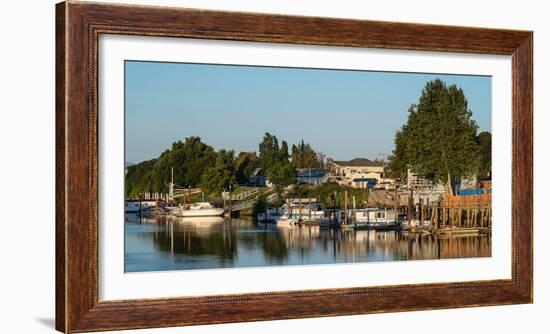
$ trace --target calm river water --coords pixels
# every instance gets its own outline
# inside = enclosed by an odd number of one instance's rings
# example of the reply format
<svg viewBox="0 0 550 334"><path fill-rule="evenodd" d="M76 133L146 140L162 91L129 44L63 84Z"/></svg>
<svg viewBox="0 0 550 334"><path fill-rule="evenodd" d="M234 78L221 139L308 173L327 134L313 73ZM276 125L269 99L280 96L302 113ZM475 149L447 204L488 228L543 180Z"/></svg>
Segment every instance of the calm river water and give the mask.
<svg viewBox="0 0 550 334"><path fill-rule="evenodd" d="M326 229L315 226L278 226L274 224L258 224L246 219L225 219L220 217L204 218L183 218L161 217L146 220L133 215L126 215L125 230L125 272L196 269L288 265L298 265L387 261L480 257L491 257L491 236L482 236L439 238L429 235L410 234L405 232L348 231L337 229Z"/></svg>

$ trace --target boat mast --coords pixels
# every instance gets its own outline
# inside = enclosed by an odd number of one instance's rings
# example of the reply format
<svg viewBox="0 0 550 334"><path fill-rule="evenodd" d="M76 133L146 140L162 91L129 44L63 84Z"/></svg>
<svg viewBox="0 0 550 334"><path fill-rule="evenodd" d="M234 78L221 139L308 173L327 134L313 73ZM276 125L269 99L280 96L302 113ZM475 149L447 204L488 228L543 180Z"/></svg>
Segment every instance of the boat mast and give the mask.
<svg viewBox="0 0 550 334"><path fill-rule="evenodd" d="M171 181L169 185L169 198L172 202L173 201L174 191L174 170L172 166L171 169Z"/></svg>

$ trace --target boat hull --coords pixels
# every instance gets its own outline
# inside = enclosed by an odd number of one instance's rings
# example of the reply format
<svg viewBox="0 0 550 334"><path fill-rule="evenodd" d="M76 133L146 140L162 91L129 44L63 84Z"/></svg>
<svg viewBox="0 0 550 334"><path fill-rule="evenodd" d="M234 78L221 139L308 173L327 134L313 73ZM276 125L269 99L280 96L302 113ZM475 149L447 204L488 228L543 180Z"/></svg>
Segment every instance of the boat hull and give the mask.
<svg viewBox="0 0 550 334"><path fill-rule="evenodd" d="M176 211L176 215L180 217L207 217L222 216L224 213L224 209L220 208L211 208L213 209L195 210L183 210Z"/></svg>
<svg viewBox="0 0 550 334"><path fill-rule="evenodd" d="M390 231L401 230L402 228L401 224L393 222L385 223L374 223L358 222L354 224L354 229L359 230L367 230L386 231Z"/></svg>

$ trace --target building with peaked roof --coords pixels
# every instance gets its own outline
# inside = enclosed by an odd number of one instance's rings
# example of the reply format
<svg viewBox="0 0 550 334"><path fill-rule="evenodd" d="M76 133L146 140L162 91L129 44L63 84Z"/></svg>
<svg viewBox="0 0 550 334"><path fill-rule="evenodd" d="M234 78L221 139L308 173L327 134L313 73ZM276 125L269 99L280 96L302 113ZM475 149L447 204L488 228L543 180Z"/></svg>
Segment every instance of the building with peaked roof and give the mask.
<svg viewBox="0 0 550 334"><path fill-rule="evenodd" d="M250 174L249 179L249 183L254 186L259 187L265 187L267 184L268 180L264 170L261 168L255 168L253 172Z"/></svg>
<svg viewBox="0 0 550 334"><path fill-rule="evenodd" d="M384 166L366 158L356 158L348 161L332 160L328 162L328 167L329 175L340 184L360 188L366 188L371 187L384 180Z"/></svg>
<svg viewBox="0 0 550 334"><path fill-rule="evenodd" d="M327 170L323 168L305 168L301 169L297 169L297 176L296 183L301 184L318 185L325 182L327 178Z"/></svg>
<svg viewBox="0 0 550 334"><path fill-rule="evenodd" d="M363 158L355 158L353 159L348 161L344 161L332 160L330 162L335 165L341 166L358 167L380 167L380 165L373 161L369 159Z"/></svg>

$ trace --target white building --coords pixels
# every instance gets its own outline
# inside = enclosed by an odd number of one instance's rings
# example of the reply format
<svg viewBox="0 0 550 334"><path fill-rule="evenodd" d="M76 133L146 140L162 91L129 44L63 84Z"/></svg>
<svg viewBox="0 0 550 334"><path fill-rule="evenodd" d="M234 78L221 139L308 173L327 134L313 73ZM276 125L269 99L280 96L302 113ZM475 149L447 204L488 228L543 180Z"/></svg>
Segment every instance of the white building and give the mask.
<svg viewBox="0 0 550 334"><path fill-rule="evenodd" d="M387 182L391 180L385 178L384 173L384 166L383 166L365 158L356 158L349 161L328 161L328 169L331 177L341 184L359 188L363 188L372 187L381 182Z"/></svg>
<svg viewBox="0 0 550 334"><path fill-rule="evenodd" d="M412 172L410 168L408 168L407 171L407 188L411 190L411 187L429 187L434 186L434 182L431 180L424 178L421 177L417 174Z"/></svg>

